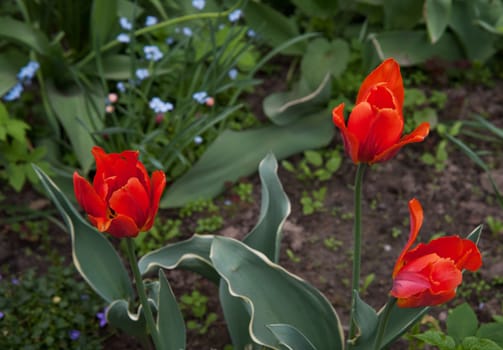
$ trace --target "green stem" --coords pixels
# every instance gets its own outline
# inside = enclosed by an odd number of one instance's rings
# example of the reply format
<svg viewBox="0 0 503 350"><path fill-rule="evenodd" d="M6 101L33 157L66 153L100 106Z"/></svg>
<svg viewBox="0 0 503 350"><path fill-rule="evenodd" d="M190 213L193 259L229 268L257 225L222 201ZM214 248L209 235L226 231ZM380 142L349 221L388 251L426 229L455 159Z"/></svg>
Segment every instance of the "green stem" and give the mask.
<svg viewBox="0 0 503 350"><path fill-rule="evenodd" d="M362 186L364 171L365 173L366 164L360 163L357 168L355 177L354 194L354 217L353 232L354 238L353 257L352 284L351 295L352 295L349 326L348 344L348 348L350 348L351 341L354 337L356 332L354 321L354 310L355 308L354 291L359 292L360 271L361 261L361 210Z"/></svg>
<svg viewBox="0 0 503 350"><path fill-rule="evenodd" d="M134 242L133 238L126 238L127 248L127 253L133 274L138 294L146 320L148 330L151 336L154 343L156 349L161 350L159 337L157 328L154 319L147 297L145 289L141 275L139 270L136 256L134 246Z"/></svg>
<svg viewBox="0 0 503 350"><path fill-rule="evenodd" d="M381 345L385 330L390 316L391 310L394 305L396 302L396 298L390 297L390 298L386 305L385 304L385 309L383 310L383 314L381 322L379 322L378 330L374 345L374 350L379 350Z"/></svg>

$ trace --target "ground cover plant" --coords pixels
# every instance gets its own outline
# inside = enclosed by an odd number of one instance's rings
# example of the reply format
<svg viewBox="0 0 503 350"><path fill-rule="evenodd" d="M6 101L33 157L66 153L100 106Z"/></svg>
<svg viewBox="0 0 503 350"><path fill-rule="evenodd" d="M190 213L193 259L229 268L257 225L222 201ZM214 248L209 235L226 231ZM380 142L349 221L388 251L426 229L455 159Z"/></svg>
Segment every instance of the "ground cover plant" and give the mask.
<svg viewBox="0 0 503 350"><path fill-rule="evenodd" d="M306 348L380 348L402 334L415 321L422 320L391 348L422 348L430 344L443 348L498 348L501 310L501 217L499 129L498 78L487 80L500 74L496 63L485 71L474 65L465 76L476 79L455 95L450 84L455 81L467 84L451 66L423 66L423 70L405 70L404 78L415 82L415 90L401 89L391 70L378 80L363 78L361 42L348 38L350 54L340 40L328 45L315 34L284 38L282 49L293 50L294 56L263 68L286 73L286 62L294 72L297 61L300 75L264 96L263 112L257 103L238 109L239 102L256 100L255 93L261 89L252 78L255 72L219 97L210 90L179 87L184 92L171 102L160 89L163 75L157 61L155 21L162 17L163 7L152 3L141 4L146 13L128 21L116 14L117 36L133 62L149 62L149 82L137 84L124 79L125 93L112 91L101 107L108 126L90 134L94 143L102 146L87 154L79 156L66 147L65 157L46 158L41 150L33 157L5 158L4 165L12 170L3 173L13 190L6 189L0 261L5 262L2 287L10 297L19 284L28 295L33 272L27 272L30 265L62 264L73 259L84 280L105 300L85 309L68 310L68 314L88 314L77 326L57 321L46 338L49 344L57 339L69 346L117 348L147 346L152 340L158 348L242 348L247 343L264 344L269 347ZM182 23L186 11L212 10L235 25L226 34L222 51L214 51L189 80L217 68L211 64L232 46L241 52L261 52L256 43L268 41L257 23L251 40L245 24L277 13L257 3L241 8L231 8L222 14L211 2L193 2L179 10ZM21 106L34 104L33 115L42 116L35 89L20 100L8 101L16 89L4 96L4 143L32 152L30 143L39 129L20 121ZM434 257L429 265L451 270L441 293L424 290L424 274L410 275L420 251L443 250L447 239L462 242L461 257ZM259 285L293 283L287 291L309 292L323 307L311 309L300 317L285 312L291 295L283 289L281 303L263 310L263 301L273 297L272 293L261 294L241 276L254 273ZM367 104L384 110L390 125L398 125L403 106L404 139L374 130L364 134ZM26 210L10 203L26 178L36 183L31 163L42 165L34 168L67 225L60 224L52 205L29 192L22 192L17 203L31 203ZM109 209L87 195L93 191L84 178L97 178L92 186L101 194L99 181L118 170L124 187L108 184L114 193ZM186 146L169 139L173 112L180 106L189 123L178 125ZM35 313L27 308L9 309L7 299L3 299L2 320L11 322L16 311L42 330ZM476 274L465 273L458 289L461 268L478 269L476 248L462 238L449 238L453 232L464 238L470 231L482 254L483 266ZM16 77L24 88L44 84L32 75L42 69L31 63ZM332 60L315 53L332 48L339 62L344 56L348 65L319 75ZM188 28L174 28L179 53L187 55L197 38L184 42ZM402 306L428 306L450 300L456 288L458 296L444 307L425 309L402 309L387 298L390 290ZM355 174L364 179L362 218L353 208L360 185L351 186ZM305 325L318 323L320 314L325 316L332 336L324 336ZM116 237L97 232L75 211L73 191L95 227ZM153 45L134 46L139 22L147 35ZM62 179L62 163L66 172L79 168L74 188ZM418 250L407 253L420 226L423 210L425 219ZM146 168L134 174L120 160L144 166L155 175L147 182ZM303 150L302 154L277 163L271 154L258 163L268 148L280 159ZM423 83L439 80L448 87L438 93ZM53 259L44 247L48 241L64 260ZM42 276L58 276L58 270L39 268L35 273ZM364 244L358 252L357 228L361 218ZM301 58L294 45L306 43L310 49ZM355 168L351 163L374 163L365 173ZM167 63L175 63L177 54L160 51ZM163 181L159 169L168 175L167 191L161 200ZM341 102L353 110L347 121L342 114ZM50 218L51 228L27 221ZM208 75L209 84L235 81L228 74L221 82ZM329 20L320 21L312 11L312 24L326 26ZM201 119L216 121L201 133ZM234 263L248 273L235 275L230 267ZM341 135L335 134L330 121L330 109ZM238 146L258 152L246 158ZM103 87L117 89L115 82L106 78ZM423 288L412 299L406 288ZM136 272L135 252L142 257L138 265L143 278ZM82 156L92 160L89 170L81 164ZM257 167L260 175L239 178ZM139 130L136 115L142 115L146 123ZM12 342L9 322L2 332ZM181 271L178 267L196 271L207 278ZM264 113L266 123L249 116ZM497 30L493 28L491 45L498 41ZM474 82L488 87L469 91ZM216 100L229 105L215 111ZM293 279L291 272L305 279L309 284ZM465 299L471 306L453 309ZM72 246L61 230L71 232ZM24 260L12 253L17 250L25 252ZM142 306L135 303L137 286ZM163 128L148 129L161 120ZM242 42L236 46L233 38L242 36ZM153 90L161 97L148 99ZM406 143L423 141L400 150ZM204 35L208 27L203 26L198 35ZM243 263L243 255L255 264ZM59 306L58 297L48 302ZM309 322L312 310L318 317ZM116 120L129 123L125 129ZM482 235L481 222L488 223ZM141 151L122 153L126 148ZM206 119L205 111L216 114ZM405 233L410 225L409 243ZM132 68L127 76L137 76ZM330 142L327 148L314 149ZM121 267L128 256L130 263Z"/></svg>

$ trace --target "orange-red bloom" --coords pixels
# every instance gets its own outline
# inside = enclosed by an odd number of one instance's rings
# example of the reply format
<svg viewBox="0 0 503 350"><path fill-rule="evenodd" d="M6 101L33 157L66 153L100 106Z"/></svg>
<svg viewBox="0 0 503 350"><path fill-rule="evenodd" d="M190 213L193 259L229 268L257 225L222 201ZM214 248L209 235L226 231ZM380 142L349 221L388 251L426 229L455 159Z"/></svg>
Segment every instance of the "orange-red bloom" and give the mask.
<svg viewBox="0 0 503 350"><path fill-rule="evenodd" d="M455 296L457 287L462 281L462 270L467 269L471 271L477 271L482 264L481 255L475 243L467 239L463 239L458 236L447 236L435 239L426 244L419 243L415 248L410 249L416 238L421 227L423 219L423 210L418 200L413 199L409 202L410 222L410 235L407 243L396 262L393 273L393 286L391 295L397 298L397 304L401 307L416 307L437 305L448 301Z"/></svg>
<svg viewBox="0 0 503 350"><path fill-rule="evenodd" d="M334 124L340 129L346 151L356 165L361 162L371 164L389 160L406 144L423 141L429 132L429 123L422 123L411 133L402 137L404 123L402 111L404 98L404 92L402 79L398 63L392 59L387 59L368 75L361 85L354 108L350 115L346 126L343 111L344 107L343 103L334 108L332 112Z"/></svg>
<svg viewBox="0 0 503 350"><path fill-rule="evenodd" d="M166 184L165 174L161 171L154 171L150 179L144 166L138 159L138 151L125 151L121 153L112 153L108 154L102 149L96 146L91 150L96 162L96 173L92 185L75 171L73 176L74 190L78 202L87 214L90 221L101 232L107 232L118 238L127 237L136 237L140 231L148 231L152 226L159 207L159 201Z"/></svg>

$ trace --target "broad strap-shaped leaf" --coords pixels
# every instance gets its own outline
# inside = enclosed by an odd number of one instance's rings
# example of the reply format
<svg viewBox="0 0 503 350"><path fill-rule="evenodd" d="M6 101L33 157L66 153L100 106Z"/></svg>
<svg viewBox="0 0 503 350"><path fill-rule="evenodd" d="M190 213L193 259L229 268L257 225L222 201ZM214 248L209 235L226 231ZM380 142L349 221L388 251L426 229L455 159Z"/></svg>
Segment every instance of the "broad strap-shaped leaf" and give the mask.
<svg viewBox="0 0 503 350"><path fill-rule="evenodd" d="M147 339L147 327L145 318L140 305L136 313L131 312L129 308L129 304L127 300L121 299L113 301L107 308L106 313L107 322L112 326L123 331L124 333L140 339Z"/></svg>
<svg viewBox="0 0 503 350"><path fill-rule="evenodd" d="M425 15L426 25L430 39L431 43L436 43L440 37L444 34L448 24L452 5L452 0L426 0L425 5Z"/></svg>
<svg viewBox="0 0 503 350"><path fill-rule="evenodd" d="M242 241L252 248L260 251L268 257L272 261L276 263L279 261L279 257L282 229L283 225L291 211L291 205L277 174L277 160L271 152L259 163L259 174L261 182L261 206L259 219L256 225L248 235Z"/></svg>
<svg viewBox="0 0 503 350"><path fill-rule="evenodd" d="M168 245L145 255L138 262L139 269L142 275L143 275L161 268L169 269L180 268L196 272L218 284L219 276L212 266L209 256L213 236L209 235L194 235L189 239Z"/></svg>
<svg viewBox="0 0 503 350"><path fill-rule="evenodd" d="M50 46L49 41L43 32L26 22L19 21L10 17L0 17L0 38L5 39L8 41L20 43L28 48L28 49L33 50L42 55L46 56L50 55Z"/></svg>
<svg viewBox="0 0 503 350"><path fill-rule="evenodd" d="M378 317L376 311L369 305L363 301L360 297L358 292L355 290L353 291L354 299L354 316L356 325L359 329L358 336L356 340L356 344L361 343L369 343L373 335L376 331L378 326Z"/></svg>
<svg viewBox="0 0 503 350"><path fill-rule="evenodd" d="M89 151L95 144L92 134L97 131L101 131L103 127L103 121L104 113L103 102L105 98L101 88L96 85L92 95L87 94L83 91L76 90L70 91L60 92L52 85L47 83L47 95L50 103L59 121L63 127L71 143L78 160L84 173L88 172L94 162L94 159Z"/></svg>
<svg viewBox="0 0 503 350"><path fill-rule="evenodd" d="M93 47L95 50L99 50L111 37L112 32L116 25L117 17L117 0L108 0L106 1L94 0L92 6L90 22L91 36Z"/></svg>
<svg viewBox="0 0 503 350"><path fill-rule="evenodd" d="M177 350L186 348L186 332L184 320L174 295L165 276L163 271L159 269L159 291L157 305L158 305L157 328L161 345L163 350Z"/></svg>
<svg viewBox="0 0 503 350"><path fill-rule="evenodd" d="M123 299L130 299L133 294L133 289L127 272L119 256L112 245L103 235L85 221L54 182L39 168L33 164L33 167L46 191L60 212L65 222L71 236L72 244L72 255L74 264L81 275L94 290L105 300L110 303L114 300Z"/></svg>
<svg viewBox="0 0 503 350"><path fill-rule="evenodd" d="M317 348L298 330L294 327L286 324L272 324L267 326L275 336L278 340L282 346L289 350L317 350Z"/></svg>
<svg viewBox="0 0 503 350"><path fill-rule="evenodd" d="M327 118L327 112L323 110L315 114L306 116L294 123L281 127L273 125L255 129L238 132L232 131L226 131L219 135L193 167L173 184L167 190L161 202L161 207L178 207L195 200L211 198L222 192L225 188L226 183L236 181L241 177L255 172L259 163L267 154L272 152L277 158L281 159L305 150L317 148L328 144L333 137L334 131L330 118Z"/></svg>
<svg viewBox="0 0 503 350"><path fill-rule="evenodd" d="M243 300L250 307L251 319L249 330L252 338L255 343L270 347L274 349L280 349L280 342L266 326L273 324L286 324L296 328L302 334L318 349L330 349L335 350L343 348L343 334L341 325L333 307L319 291L303 280L288 272L280 266L273 263L263 254L234 239L223 237L215 237L212 244L210 256L215 268L228 284L230 294Z"/></svg>

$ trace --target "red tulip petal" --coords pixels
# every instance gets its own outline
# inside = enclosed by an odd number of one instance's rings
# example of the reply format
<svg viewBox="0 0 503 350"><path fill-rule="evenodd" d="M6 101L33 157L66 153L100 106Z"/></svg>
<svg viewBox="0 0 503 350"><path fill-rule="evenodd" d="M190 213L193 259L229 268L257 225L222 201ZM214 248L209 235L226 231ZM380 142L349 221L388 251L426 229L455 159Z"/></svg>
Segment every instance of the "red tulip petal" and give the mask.
<svg viewBox="0 0 503 350"><path fill-rule="evenodd" d="M413 198L408 203L409 208L410 220L410 229L409 238L396 263L392 274L393 278L395 277L398 272L403 266L405 262L403 260L408 251L416 239L420 229L422 225L424 216L422 207L420 203L417 199Z"/></svg>
<svg viewBox="0 0 503 350"><path fill-rule="evenodd" d="M404 97L404 93L402 77L400 71L400 67L396 61L392 59L388 59L383 62L367 76L361 85L357 96L356 105L367 99L370 89L378 85L383 86L390 89L396 100L398 110L401 111L402 109Z"/></svg>
<svg viewBox="0 0 503 350"><path fill-rule="evenodd" d="M141 231L148 231L152 226L159 207L159 203L163 192L166 185L166 178L165 173L159 170L152 173L151 188L152 188L151 193L149 212L147 220L143 227L142 226Z"/></svg>
<svg viewBox="0 0 503 350"><path fill-rule="evenodd" d="M139 228L131 217L124 215L117 215L111 222L109 228L105 231L107 232L115 237L119 238L130 237L136 237L139 232Z"/></svg>
<svg viewBox="0 0 503 350"><path fill-rule="evenodd" d="M352 134L358 139L360 143L365 142L370 132L373 123L376 116L375 112L370 104L366 102L363 102L356 105L353 109L349 117L347 129Z"/></svg>
<svg viewBox="0 0 503 350"><path fill-rule="evenodd" d="M431 285L428 278L420 273L410 272L400 272L396 277L393 282L393 287L391 293L394 297L399 298L408 298L429 289Z"/></svg>
<svg viewBox="0 0 503 350"><path fill-rule="evenodd" d="M137 227L142 227L146 222L150 205L150 197L143 186L137 178L130 178L126 185L115 191L111 196L109 201L110 207L114 210L116 215L121 215L129 217L134 221Z"/></svg>
<svg viewBox="0 0 503 350"><path fill-rule="evenodd" d="M452 299L456 295L455 291L451 291L441 294L433 295L427 292L417 294L417 295L408 298L398 299L396 304L400 307L405 308L409 308L429 306L433 306L441 304L446 302Z"/></svg>
<svg viewBox="0 0 503 350"><path fill-rule="evenodd" d="M365 141L361 141L359 155L361 159L365 159L371 163L373 163L376 156L393 147L400 139L403 129L403 118L396 110L390 109L383 109L378 112L373 121L367 138Z"/></svg>
<svg viewBox="0 0 503 350"><path fill-rule="evenodd" d="M358 157L359 142L356 136L347 130L345 123L343 111L344 107L344 103L343 103L333 109L332 114L332 118L335 125L340 129L341 135L343 139L345 149L347 154L351 157L352 161L356 164L359 162Z"/></svg>
<svg viewBox="0 0 503 350"><path fill-rule="evenodd" d="M371 104L374 108L381 109L398 109L398 104L395 97L389 89L383 86L377 86L369 89L369 94L365 100L367 102Z"/></svg>
<svg viewBox="0 0 503 350"><path fill-rule="evenodd" d="M372 163L387 161L388 160L395 156L398 151L404 146L408 144L413 143L422 142L429 133L429 123L423 123L417 127L413 132L404 136L400 141L393 145L389 148L384 150L375 157L372 161Z"/></svg>
<svg viewBox="0 0 503 350"><path fill-rule="evenodd" d="M76 197L76 200L87 214L93 216L97 220L107 220L107 205L103 199L97 194L95 190L90 183L76 172L74 172L73 177L74 192Z"/></svg>
<svg viewBox="0 0 503 350"><path fill-rule="evenodd" d="M95 188L105 188L103 182L106 182L108 193L110 194L119 188L125 185L129 178L138 176L138 173L136 165L138 161L138 152L129 150L119 153L105 153L104 150L96 146L91 149L96 161L96 175L94 181Z"/></svg>
<svg viewBox="0 0 503 350"><path fill-rule="evenodd" d="M439 294L451 291L456 289L462 281L462 274L460 270L455 265L452 260L441 258L433 264L430 274L431 286L431 292L434 294Z"/></svg>

